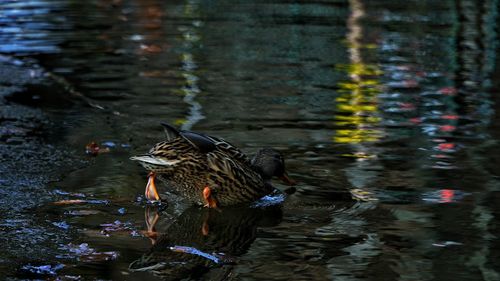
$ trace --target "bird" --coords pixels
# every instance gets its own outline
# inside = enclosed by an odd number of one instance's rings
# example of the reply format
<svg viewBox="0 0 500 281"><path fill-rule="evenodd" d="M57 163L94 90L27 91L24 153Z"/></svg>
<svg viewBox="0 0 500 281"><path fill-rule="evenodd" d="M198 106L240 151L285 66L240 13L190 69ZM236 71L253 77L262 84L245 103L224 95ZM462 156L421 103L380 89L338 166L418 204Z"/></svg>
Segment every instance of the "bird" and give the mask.
<svg viewBox="0 0 500 281"><path fill-rule="evenodd" d="M282 154L273 148L261 148L252 159L245 155L240 149L223 139L192 131L180 130L166 123L161 123L165 131L166 139L154 145L148 153L131 157L130 159L139 162L145 169L149 171L145 194L146 199L150 201L161 201L155 182L157 177L165 181L172 190L193 203L210 208L215 208L253 202L271 193L275 190L271 183L272 178L277 177L288 185L294 185L295 181L290 178L285 170L285 163Z"/></svg>

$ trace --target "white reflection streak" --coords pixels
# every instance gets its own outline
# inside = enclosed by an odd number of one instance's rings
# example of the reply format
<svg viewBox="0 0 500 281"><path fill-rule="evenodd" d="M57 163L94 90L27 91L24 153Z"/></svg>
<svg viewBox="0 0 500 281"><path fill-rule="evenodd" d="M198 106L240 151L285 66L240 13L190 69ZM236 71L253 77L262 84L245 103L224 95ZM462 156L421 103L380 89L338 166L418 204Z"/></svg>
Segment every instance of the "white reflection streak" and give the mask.
<svg viewBox="0 0 500 281"><path fill-rule="evenodd" d="M189 112L185 122L181 126L181 130L189 130L197 123L206 117L202 113L202 107L200 103L194 100L201 91L199 88L198 83L199 78L195 72L198 67L195 61L192 53L186 52L181 55L182 63L183 76L186 80L186 85L181 89L185 96L183 100L185 102L190 106ZM185 27L182 29L182 38L185 40L184 43L186 49L192 49L193 46L200 38L196 32L196 27L200 26L200 21L193 21L191 26ZM185 7L185 11L184 12L186 16L193 17L193 15L196 11L197 5L194 1L188 1Z"/></svg>
<svg viewBox="0 0 500 281"><path fill-rule="evenodd" d="M350 45L348 49L351 63L356 64L362 63L361 53L360 42L362 38L363 34L362 26L359 24L359 20L365 15L364 10L362 3L358 0L349 1L351 8L351 13L347 21L347 24L349 31L347 35L347 40ZM360 82L362 77L357 73L354 72L350 74L353 81Z"/></svg>
<svg viewBox="0 0 500 281"><path fill-rule="evenodd" d="M331 272L333 280L350 281L355 281L364 279L357 276L360 272L364 272L372 259L381 253L380 247L382 243L376 233L368 233L365 227L367 223L365 219L359 216L359 214L376 206L371 203L362 203L355 208L342 212L342 216L339 214L333 214L332 221L329 225L320 228L324 233L330 231L330 235L342 234L353 235L356 233L360 236L366 233L368 237L361 242L352 245L343 249L348 254L333 258L329 261L327 266ZM360 20L365 14L363 5L360 0L349 0L351 11L347 23L349 31L347 35L349 58L352 65L359 65L363 64L361 53L361 42L363 35L363 31ZM362 102L362 96L359 89L354 89L350 104L358 104ZM362 166L368 164L361 160L354 166L357 176L352 178L365 178L358 176L362 173L366 173ZM353 71L349 73L351 80L358 84L362 83L362 73ZM364 147L361 142L357 147L358 152L363 153ZM363 187L369 184L362 182L359 187ZM362 125L357 124L358 128L362 130ZM356 95L355 91L358 91Z"/></svg>
<svg viewBox="0 0 500 281"><path fill-rule="evenodd" d="M182 88L182 92L185 94L183 101L190 105L189 115L186 118L186 122L182 125L181 130L190 130L196 123L205 118L205 117L202 113L202 107L200 103L195 100L197 96L201 91L196 83L199 79L194 73L197 67L196 63L194 61L192 54L184 53L182 56L182 60L183 64L182 68L184 71L183 76L186 80L186 86Z"/></svg>

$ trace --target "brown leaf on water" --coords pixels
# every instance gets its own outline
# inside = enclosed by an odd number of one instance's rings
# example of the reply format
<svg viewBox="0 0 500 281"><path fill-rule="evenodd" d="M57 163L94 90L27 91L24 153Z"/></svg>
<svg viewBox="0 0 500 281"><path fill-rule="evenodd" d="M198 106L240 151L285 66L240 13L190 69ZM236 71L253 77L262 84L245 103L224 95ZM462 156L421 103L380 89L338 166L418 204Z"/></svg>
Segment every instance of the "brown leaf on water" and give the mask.
<svg viewBox="0 0 500 281"><path fill-rule="evenodd" d="M101 213L101 211L97 210L72 210L67 212L68 215L79 216L84 216L93 215Z"/></svg>
<svg viewBox="0 0 500 281"><path fill-rule="evenodd" d="M78 204L82 204L87 203L87 200L77 199L72 199L70 200L62 200L54 202L52 203L55 205L67 205Z"/></svg>
<svg viewBox="0 0 500 281"><path fill-rule="evenodd" d="M86 154L93 156L96 156L101 153L105 153L110 152L109 148L105 147L106 148L101 148L98 144L93 141L86 145L86 151L85 149Z"/></svg>
<svg viewBox="0 0 500 281"><path fill-rule="evenodd" d="M158 53L162 52L162 48L160 46L152 44L153 45L147 45L143 44L139 46L142 54L149 53Z"/></svg>
<svg viewBox="0 0 500 281"><path fill-rule="evenodd" d="M74 199L70 199L68 200L62 200L54 202L52 203L55 205L64 205L83 204L90 204L105 205L109 204L109 201L105 200L94 199L92 200Z"/></svg>

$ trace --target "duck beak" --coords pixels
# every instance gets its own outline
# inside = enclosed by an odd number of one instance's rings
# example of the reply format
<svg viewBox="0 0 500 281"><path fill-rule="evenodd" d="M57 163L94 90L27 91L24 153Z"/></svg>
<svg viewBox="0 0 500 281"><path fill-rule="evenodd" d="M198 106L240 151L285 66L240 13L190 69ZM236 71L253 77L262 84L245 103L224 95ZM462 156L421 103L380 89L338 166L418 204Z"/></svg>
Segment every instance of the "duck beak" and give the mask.
<svg viewBox="0 0 500 281"><path fill-rule="evenodd" d="M290 186L292 186L296 184L296 181L290 178L286 172L284 172L283 175L279 176L280 179L286 184Z"/></svg>

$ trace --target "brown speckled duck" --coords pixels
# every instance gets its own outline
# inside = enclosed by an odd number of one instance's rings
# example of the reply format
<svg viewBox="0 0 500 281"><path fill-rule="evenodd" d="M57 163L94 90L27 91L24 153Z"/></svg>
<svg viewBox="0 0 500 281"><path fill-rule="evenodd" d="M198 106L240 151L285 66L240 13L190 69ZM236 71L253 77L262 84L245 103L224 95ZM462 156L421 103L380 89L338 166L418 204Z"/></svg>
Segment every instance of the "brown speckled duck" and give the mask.
<svg viewBox="0 0 500 281"><path fill-rule="evenodd" d="M270 182L273 177L278 177L290 186L295 183L286 175L283 157L275 150L268 148L261 149L251 160L237 148L226 141L218 138L190 131L181 131L167 124L161 124L165 127L166 140L154 145L148 154L131 157L131 160L139 161L146 169L150 171L145 193L147 199L153 201L159 201L160 197L157 191L154 180L158 176L165 180L174 191L190 201L212 208L252 202L270 193L274 190Z"/></svg>

